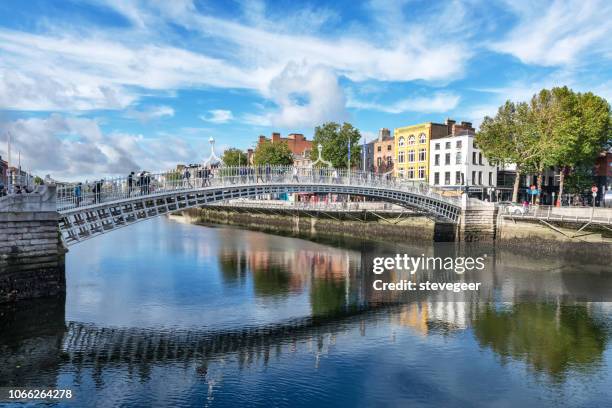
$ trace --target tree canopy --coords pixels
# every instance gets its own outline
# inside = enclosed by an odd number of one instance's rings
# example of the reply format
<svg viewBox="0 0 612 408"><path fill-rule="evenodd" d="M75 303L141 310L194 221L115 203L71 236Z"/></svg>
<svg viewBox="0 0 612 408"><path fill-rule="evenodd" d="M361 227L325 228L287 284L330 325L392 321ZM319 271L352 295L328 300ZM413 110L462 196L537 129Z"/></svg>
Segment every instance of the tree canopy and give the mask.
<svg viewBox="0 0 612 408"><path fill-rule="evenodd" d="M293 155L286 142L280 142L272 143L271 141L267 141L258 144L257 148L255 150L253 160L255 165L264 165L268 164L273 165L291 165L293 162Z"/></svg>
<svg viewBox="0 0 612 408"><path fill-rule="evenodd" d="M324 159L332 163L333 167L340 168L346 168L348 163L348 152L349 140L351 147L351 167L359 166L361 151L359 144L361 136L360 132L350 124L345 122L341 125L334 122L328 122L315 128L315 133L313 139L313 148L311 151L311 158L314 162L318 157L317 145L322 144L322 155Z"/></svg>
<svg viewBox="0 0 612 408"><path fill-rule="evenodd" d="M563 192L563 184L565 176L578 166L585 163L592 164L593 160L606 146L612 137L611 133L612 125L610 113L610 106L606 100L589 92L585 93L577 93L566 87L557 87L550 90L544 89L532 97L529 103L515 103L508 101L501 107L493 118L486 116L476 137L476 142L490 162L502 164L515 163L517 174L514 187L513 201L517 200L519 180L520 174L533 173L538 175L537 183L540 190L544 171L548 166L556 166L560 168L560 197Z"/></svg>
<svg viewBox="0 0 612 408"><path fill-rule="evenodd" d="M247 156L242 150L235 148L227 148L223 154L222 159L225 165L230 166L243 166L247 165Z"/></svg>

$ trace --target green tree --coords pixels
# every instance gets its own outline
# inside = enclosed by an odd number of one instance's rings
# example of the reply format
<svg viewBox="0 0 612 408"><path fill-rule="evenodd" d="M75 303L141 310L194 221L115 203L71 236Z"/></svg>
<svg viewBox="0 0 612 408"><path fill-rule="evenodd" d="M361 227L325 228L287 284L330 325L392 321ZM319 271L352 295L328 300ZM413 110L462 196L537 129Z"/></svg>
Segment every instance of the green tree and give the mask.
<svg viewBox="0 0 612 408"><path fill-rule="evenodd" d="M259 143L254 153L253 161L255 165L263 165L267 164L274 165L291 165L293 162L293 155L286 142L274 143L270 141Z"/></svg>
<svg viewBox="0 0 612 408"><path fill-rule="evenodd" d="M324 159L331 162L334 168L346 168L348 161L348 146L350 140L351 150L351 167L355 167L359 165L361 154L361 147L359 143L361 136L360 132L350 124L345 122L341 125L334 122L329 122L315 128L315 134L313 140L313 146L322 145L322 155ZM311 149L311 158L314 162L318 157L318 152L316 148Z"/></svg>
<svg viewBox="0 0 612 408"><path fill-rule="evenodd" d="M243 166L247 165L247 156L242 150L235 148L227 148L223 153L222 159L225 165L230 166Z"/></svg>
<svg viewBox="0 0 612 408"><path fill-rule="evenodd" d="M37 185L42 185L43 183L43 179L41 177L37 176L35 176L34 179L34 184Z"/></svg>
<svg viewBox="0 0 612 408"><path fill-rule="evenodd" d="M529 119L529 106L525 103L515 103L508 101L499 108L497 113L493 118L485 117L479 131L475 137L475 141L489 161L500 165L515 164L516 168L516 177L514 183L512 199L515 203L518 199L518 192L520 177L533 169L533 163L540 153L537 135Z"/></svg>
<svg viewBox="0 0 612 408"><path fill-rule="evenodd" d="M571 173L569 173L565 181L566 186L565 190L571 194L579 195L590 189L593 184L594 178L593 169L592 165L583 164L577 166L572 169Z"/></svg>

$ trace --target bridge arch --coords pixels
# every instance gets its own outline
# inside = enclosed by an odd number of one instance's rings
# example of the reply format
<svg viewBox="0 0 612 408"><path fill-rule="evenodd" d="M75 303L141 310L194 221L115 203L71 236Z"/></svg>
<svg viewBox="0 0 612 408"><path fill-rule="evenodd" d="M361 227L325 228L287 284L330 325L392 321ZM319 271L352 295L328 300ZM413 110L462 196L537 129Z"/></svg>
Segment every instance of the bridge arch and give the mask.
<svg viewBox="0 0 612 408"><path fill-rule="evenodd" d="M441 196L418 185L399 184L391 180L359 172L349 172L332 169L321 169L282 167L269 168L253 170L249 168L223 169L211 178L204 176L191 178L186 181L181 178L168 182L167 172L164 179L158 175L150 175L150 180L163 180L163 184L151 184L135 193L130 186L126 195L126 180L113 181L110 188L94 190L93 197L76 197L68 190L58 192L58 208L60 215L60 230L66 245L71 245L107 232L144 220L176 211L239 198L251 198L270 194L293 193L324 193L347 194L371 197L429 214L435 218L447 222L458 223L461 215L461 207L458 202Z"/></svg>

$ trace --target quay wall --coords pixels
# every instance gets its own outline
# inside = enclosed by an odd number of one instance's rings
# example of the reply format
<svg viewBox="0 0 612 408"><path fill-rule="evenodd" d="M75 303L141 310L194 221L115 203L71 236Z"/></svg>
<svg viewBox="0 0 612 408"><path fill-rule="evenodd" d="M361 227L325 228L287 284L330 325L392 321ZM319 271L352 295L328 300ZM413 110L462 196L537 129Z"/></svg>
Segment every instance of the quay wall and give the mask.
<svg viewBox="0 0 612 408"><path fill-rule="evenodd" d="M64 296L66 288L64 255L65 250L62 244L58 229L58 214L55 210L54 193L51 197L46 192L37 195L29 194L22 197L3 197L10 199L0 202L0 303L50 296ZM52 205L45 201L51 199Z"/></svg>

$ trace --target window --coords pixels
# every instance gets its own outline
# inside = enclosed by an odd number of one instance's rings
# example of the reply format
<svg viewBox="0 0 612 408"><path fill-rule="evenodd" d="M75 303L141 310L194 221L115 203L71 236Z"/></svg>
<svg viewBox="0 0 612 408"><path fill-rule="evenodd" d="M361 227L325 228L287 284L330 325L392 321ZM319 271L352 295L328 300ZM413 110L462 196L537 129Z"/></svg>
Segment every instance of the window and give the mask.
<svg viewBox="0 0 612 408"><path fill-rule="evenodd" d="M476 184L476 172L474 171L472 171L472 178L471 182L473 186L474 185Z"/></svg>
<svg viewBox="0 0 612 408"><path fill-rule="evenodd" d="M426 149L422 148L424 149L419 149L419 161L425 161L426 159Z"/></svg>
<svg viewBox="0 0 612 408"><path fill-rule="evenodd" d="M445 165L450 165L451 159L451 155L450 153L446 153L445 156Z"/></svg>
<svg viewBox="0 0 612 408"><path fill-rule="evenodd" d="M407 175L409 179L414 179L414 168L411 167L409 168L408 169Z"/></svg>
<svg viewBox="0 0 612 408"><path fill-rule="evenodd" d="M415 143L415 137L414 135L410 135L408 139L408 144L410 145L414 145Z"/></svg>
<svg viewBox="0 0 612 408"><path fill-rule="evenodd" d="M379 157L377 159L377 167L381 167L382 163L382 159L383 158Z"/></svg>
<svg viewBox="0 0 612 408"><path fill-rule="evenodd" d="M479 171L478 174L478 184L481 185L482 185L482 171Z"/></svg>
<svg viewBox="0 0 612 408"><path fill-rule="evenodd" d="M400 151L398 157L398 162L400 163L404 163L405 161L405 153L404 151Z"/></svg>
<svg viewBox="0 0 612 408"><path fill-rule="evenodd" d="M415 160L415 152L414 150L410 150L408 153L408 162L414 162Z"/></svg>
<svg viewBox="0 0 612 408"><path fill-rule="evenodd" d="M434 185L439 185L440 183L440 174L437 172L435 172L434 175Z"/></svg>
<svg viewBox="0 0 612 408"><path fill-rule="evenodd" d="M425 166L419 166L418 169L418 178L420 179L424 179L425 177Z"/></svg>
<svg viewBox="0 0 612 408"><path fill-rule="evenodd" d="M393 145L389 144L387 146L387 151L391 151L392 150L392 146Z"/></svg>
<svg viewBox="0 0 612 408"><path fill-rule="evenodd" d="M435 166L439 166L440 164L440 156L439 154L435 154L434 159L434 164Z"/></svg>
<svg viewBox="0 0 612 408"><path fill-rule="evenodd" d="M482 165L483 165L482 154L483 153L480 153L478 154L479 158L479 164Z"/></svg>
<svg viewBox="0 0 612 408"><path fill-rule="evenodd" d="M461 140L457 140L456 143L456 148L459 149L462 147L462 142Z"/></svg>
<svg viewBox="0 0 612 408"><path fill-rule="evenodd" d="M461 152L457 152L456 155L456 159L455 163L457 164L461 164L462 162L462 156Z"/></svg>
<svg viewBox="0 0 612 408"><path fill-rule="evenodd" d="M451 147L451 142L446 142L445 145L445 149L450 149Z"/></svg>
<svg viewBox="0 0 612 408"><path fill-rule="evenodd" d="M440 150L440 143L436 143L435 146L435 150Z"/></svg>
<svg viewBox="0 0 612 408"><path fill-rule="evenodd" d="M391 156L387 156L387 166L390 168L392 165L392 158Z"/></svg>
<svg viewBox="0 0 612 408"><path fill-rule="evenodd" d="M381 150L382 150L380 145L378 146L377 147L377 152L381 152Z"/></svg>
<svg viewBox="0 0 612 408"><path fill-rule="evenodd" d="M456 171L455 176L455 183L456 185L460 185L462 184L461 177L461 173L460 171Z"/></svg>
<svg viewBox="0 0 612 408"><path fill-rule="evenodd" d="M446 185L450 185L451 183L451 173L449 172L445 172L445 177L444 184Z"/></svg>
<svg viewBox="0 0 612 408"><path fill-rule="evenodd" d="M419 137L419 143L424 144L426 143L426 137L425 133L421 133Z"/></svg>
<svg viewBox="0 0 612 408"><path fill-rule="evenodd" d="M405 145L405 139L403 136L398 139L398 146L400 147L404 147Z"/></svg>
<svg viewBox="0 0 612 408"><path fill-rule="evenodd" d="M399 170L399 176L400 178L404 178L404 170L405 169L401 168Z"/></svg>
<svg viewBox="0 0 612 408"><path fill-rule="evenodd" d="M472 161L475 166L477 163L477 153L475 152L473 152L473 156L472 159L473 159Z"/></svg>
<svg viewBox="0 0 612 408"><path fill-rule="evenodd" d="M491 186L493 185L492 180L492 172L489 172L488 175L488 185Z"/></svg>

